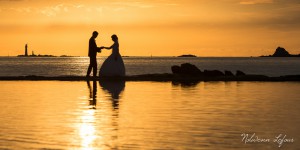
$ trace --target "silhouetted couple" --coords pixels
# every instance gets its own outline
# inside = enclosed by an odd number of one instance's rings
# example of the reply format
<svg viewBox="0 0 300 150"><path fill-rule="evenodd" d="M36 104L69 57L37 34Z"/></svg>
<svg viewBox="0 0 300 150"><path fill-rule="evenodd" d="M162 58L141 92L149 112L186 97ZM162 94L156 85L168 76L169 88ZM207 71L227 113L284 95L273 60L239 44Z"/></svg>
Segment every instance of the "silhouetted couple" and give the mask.
<svg viewBox="0 0 300 150"><path fill-rule="evenodd" d="M115 43L109 47L103 47L105 46L99 47L98 48L95 39L96 39L98 35L98 31L94 31L89 41L89 50L88 55L90 59L90 63L87 71L87 75L85 76L89 77L92 70L93 70L93 76L96 77L97 75L97 54L99 51L100 53L102 49L112 49L112 53L111 54L103 63L101 67L99 72L99 76L125 76L125 68L124 63L121 56L119 52L119 44L117 35L115 35L115 34L111 36L112 40Z"/></svg>

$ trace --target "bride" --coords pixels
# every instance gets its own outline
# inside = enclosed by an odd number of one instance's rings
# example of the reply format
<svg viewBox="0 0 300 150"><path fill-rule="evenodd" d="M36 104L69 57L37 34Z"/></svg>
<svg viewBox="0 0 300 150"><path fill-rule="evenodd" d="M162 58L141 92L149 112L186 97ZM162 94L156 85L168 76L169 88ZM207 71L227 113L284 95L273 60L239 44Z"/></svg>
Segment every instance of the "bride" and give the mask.
<svg viewBox="0 0 300 150"><path fill-rule="evenodd" d="M106 49L112 49L112 53L103 63L101 67L99 72L99 76L125 76L125 68L124 63L121 56L119 52L119 46L117 34L116 36L115 34L111 36L112 40L114 43L112 46L108 47L101 47L101 49L105 48Z"/></svg>

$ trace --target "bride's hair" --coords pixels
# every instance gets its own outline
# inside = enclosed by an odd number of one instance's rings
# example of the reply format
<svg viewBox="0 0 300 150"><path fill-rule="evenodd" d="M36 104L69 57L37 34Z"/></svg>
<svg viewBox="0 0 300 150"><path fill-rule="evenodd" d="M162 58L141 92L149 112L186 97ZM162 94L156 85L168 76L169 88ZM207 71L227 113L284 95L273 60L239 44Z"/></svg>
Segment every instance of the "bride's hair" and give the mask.
<svg viewBox="0 0 300 150"><path fill-rule="evenodd" d="M113 39L119 40L118 39L117 35L114 34L110 37Z"/></svg>

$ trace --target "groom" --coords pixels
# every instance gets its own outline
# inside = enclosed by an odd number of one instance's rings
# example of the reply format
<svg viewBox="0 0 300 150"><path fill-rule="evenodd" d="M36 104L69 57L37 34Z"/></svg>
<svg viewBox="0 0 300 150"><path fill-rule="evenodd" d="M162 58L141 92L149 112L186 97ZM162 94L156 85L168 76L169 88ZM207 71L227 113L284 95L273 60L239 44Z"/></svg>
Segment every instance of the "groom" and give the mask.
<svg viewBox="0 0 300 150"><path fill-rule="evenodd" d="M94 31L91 38L89 40L89 50L88 55L90 59L90 63L88 68L86 77L89 77L92 70L93 68L93 77L96 77L97 73L97 52L101 52L101 48L97 47L95 40L95 39L98 35L98 32L96 31Z"/></svg>

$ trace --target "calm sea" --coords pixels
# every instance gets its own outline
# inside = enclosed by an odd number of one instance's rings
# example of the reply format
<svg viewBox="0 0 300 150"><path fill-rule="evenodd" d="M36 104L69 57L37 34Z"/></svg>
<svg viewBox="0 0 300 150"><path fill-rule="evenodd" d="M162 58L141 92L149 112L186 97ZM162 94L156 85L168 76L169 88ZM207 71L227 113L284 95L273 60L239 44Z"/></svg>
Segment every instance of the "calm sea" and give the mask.
<svg viewBox="0 0 300 150"><path fill-rule="evenodd" d="M282 149L299 149L300 145L300 102L300 82L201 82L187 85L173 82L136 82L82 81L78 82L56 81L0 81L0 149L31 149L35 150L62 149L95 150L102 149L106 150L127 149L163 149L203 149L207 150L224 149L261 149L265 150ZM241 70L249 74L262 74L272 76L277 76L291 74L300 74L300 58L188 58L166 57L124 57L127 75L133 75L155 73L171 73L170 66L188 62L197 65L201 70L208 69L230 70L232 71ZM54 58L38 57L33 58L9 57L0 57L0 76L18 76L29 75L58 76L65 75L84 76L89 62L87 57ZM105 57L98 57L99 67L103 62Z"/></svg>
<svg viewBox="0 0 300 150"><path fill-rule="evenodd" d="M1 97L0 104L0 149L13 149L48 150L52 149L105 150L127 149L158 150L180 149L197 150L202 149L206 150L229 149L259 149L263 150L286 149L299 149L300 145L300 103L299 82L203 82L190 86L168 82L98 82L34 81L0 81L0 93ZM245 140L243 135L249 135Z"/></svg>
<svg viewBox="0 0 300 150"><path fill-rule="evenodd" d="M203 71L204 69L211 70L217 69L222 71L227 70L234 72L237 70L241 70L248 74L261 74L270 76L291 75L300 74L300 58L288 58L254 57L244 57L240 58L228 57L207 57L189 58L167 57L123 57L127 75L134 75L156 73L171 73L171 65L179 65L183 63L193 63ZM76 76L82 76L86 75L86 72L89 61L88 57L69 57L65 58L59 57L0 57L0 76L19 76L30 75L53 76L69 75ZM99 57L98 60L99 68L105 59L107 57Z"/></svg>

